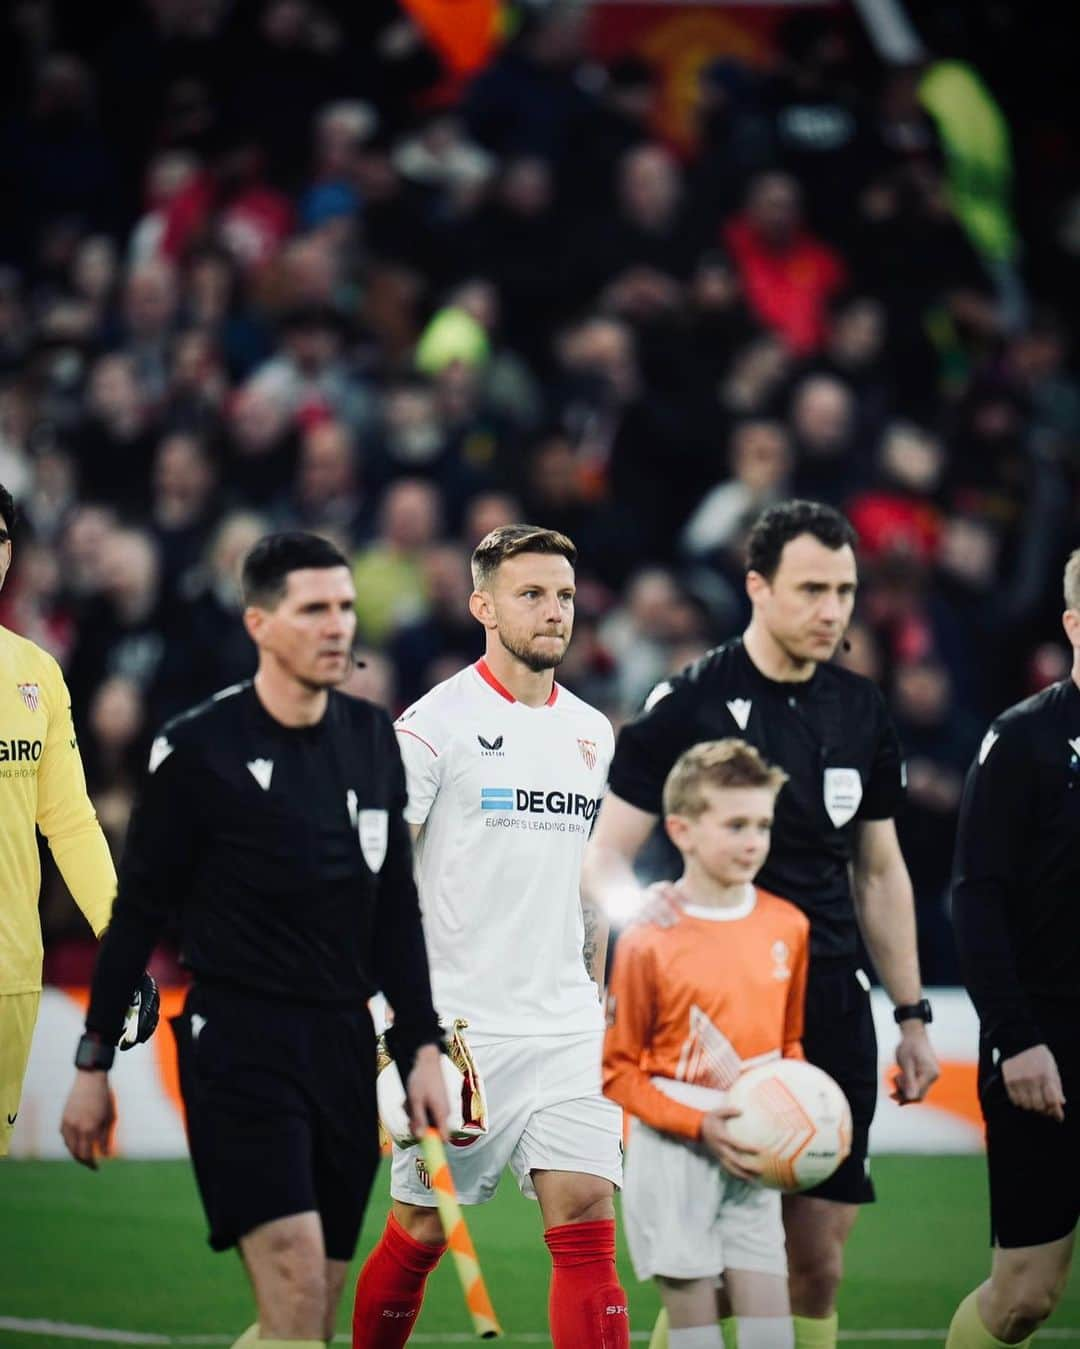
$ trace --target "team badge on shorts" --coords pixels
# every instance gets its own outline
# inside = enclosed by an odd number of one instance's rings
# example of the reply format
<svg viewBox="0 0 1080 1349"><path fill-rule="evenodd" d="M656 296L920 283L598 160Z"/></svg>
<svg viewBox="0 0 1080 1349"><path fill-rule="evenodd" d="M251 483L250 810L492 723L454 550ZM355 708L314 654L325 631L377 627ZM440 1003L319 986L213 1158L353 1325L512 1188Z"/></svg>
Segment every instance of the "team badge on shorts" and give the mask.
<svg viewBox="0 0 1080 1349"><path fill-rule="evenodd" d="M835 828L840 828L853 818L861 802L862 796L862 783L858 770L853 768L825 768L824 773L824 802L827 813Z"/></svg>
<svg viewBox="0 0 1080 1349"><path fill-rule="evenodd" d="M26 682L17 684L17 688L27 709L32 712L37 710L39 705L40 689L37 683Z"/></svg>
<svg viewBox="0 0 1080 1349"><path fill-rule="evenodd" d="M597 747L596 742L589 740L579 738L577 742L581 755L588 769L594 769L597 761Z"/></svg>
<svg viewBox="0 0 1080 1349"><path fill-rule="evenodd" d="M415 1160L414 1165L418 1179L423 1186L428 1190L432 1190L432 1183L430 1173L423 1158L418 1156Z"/></svg>

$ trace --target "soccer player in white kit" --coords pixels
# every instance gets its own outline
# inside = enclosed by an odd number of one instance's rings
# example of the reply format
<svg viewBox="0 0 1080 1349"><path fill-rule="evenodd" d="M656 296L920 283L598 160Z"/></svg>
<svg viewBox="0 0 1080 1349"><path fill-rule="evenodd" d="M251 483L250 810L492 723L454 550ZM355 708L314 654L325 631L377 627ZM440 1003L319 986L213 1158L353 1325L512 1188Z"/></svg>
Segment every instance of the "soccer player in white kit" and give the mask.
<svg viewBox="0 0 1080 1349"><path fill-rule="evenodd" d="M554 672L566 652L573 627L576 547L563 535L526 524L492 530L474 551L470 611L486 630L485 657L437 686L403 713L396 726L409 789L406 816L416 840L418 882L435 1004L442 1018L466 1017L469 1038L487 1093L489 1132L452 1153L449 1161L460 1200L471 1205L490 1199L507 1164L525 1195L539 1200L553 1269L548 1315L554 1349L628 1349L628 1305L615 1268L614 1190L621 1183L621 1112L601 1091L603 1019L599 998L607 939L606 918L582 904L579 871L615 744L607 717L555 683ZM394 1148L389 1222L358 1279L353 1328L353 1349L396 1349L406 1343L420 1308L427 1276L447 1247L419 1148Z"/></svg>

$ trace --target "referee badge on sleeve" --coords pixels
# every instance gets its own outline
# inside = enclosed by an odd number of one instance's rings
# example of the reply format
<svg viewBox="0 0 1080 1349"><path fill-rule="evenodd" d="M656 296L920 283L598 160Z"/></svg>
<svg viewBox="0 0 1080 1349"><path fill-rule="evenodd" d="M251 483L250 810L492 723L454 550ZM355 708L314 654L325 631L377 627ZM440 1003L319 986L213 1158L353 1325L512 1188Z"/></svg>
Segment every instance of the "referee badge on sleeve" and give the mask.
<svg viewBox="0 0 1080 1349"><path fill-rule="evenodd" d="M823 792L826 811L835 828L840 828L853 818L861 802L862 796L862 783L858 770L853 768L825 768L824 773L824 785Z"/></svg>
<svg viewBox="0 0 1080 1349"><path fill-rule="evenodd" d="M372 872L377 873L381 870L387 852L388 836L388 812L383 809L361 809L358 814L358 833L361 850L365 861Z"/></svg>

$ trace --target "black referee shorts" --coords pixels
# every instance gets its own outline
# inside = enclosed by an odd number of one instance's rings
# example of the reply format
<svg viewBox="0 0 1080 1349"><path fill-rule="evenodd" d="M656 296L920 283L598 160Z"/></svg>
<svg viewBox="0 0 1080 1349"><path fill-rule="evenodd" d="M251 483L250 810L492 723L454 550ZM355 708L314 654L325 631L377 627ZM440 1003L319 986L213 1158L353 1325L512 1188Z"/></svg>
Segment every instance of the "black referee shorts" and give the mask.
<svg viewBox="0 0 1080 1349"><path fill-rule="evenodd" d="M1008 1098L999 1064L994 1063L990 1045L985 1040L980 1044L979 1096L986 1127L992 1244L1004 1248L1042 1245L1068 1236L1080 1220L1080 1166L1076 1163L1080 1141L1080 1006L1073 1004L1064 1017L1061 1009L1032 1008L1061 1073L1066 1102L1064 1124L1013 1105Z"/></svg>
<svg viewBox="0 0 1080 1349"><path fill-rule="evenodd" d="M217 987L196 986L190 990L182 1013L170 1022L177 1040L181 1090L185 1105L190 1151L214 1250L225 1250L262 1223L313 1209L321 1216L327 1258L351 1260L379 1158L375 1096L375 1048L372 1022L366 1009L291 1004Z"/></svg>
<svg viewBox="0 0 1080 1349"><path fill-rule="evenodd" d="M852 959L810 959L808 976L803 1047L808 1060L831 1075L845 1092L852 1112L852 1146L850 1155L827 1181L802 1193L812 1196L852 1204L873 1203L876 1194L869 1174L868 1155L869 1130L875 1112L878 1090L877 1044L868 988L859 980L866 977Z"/></svg>

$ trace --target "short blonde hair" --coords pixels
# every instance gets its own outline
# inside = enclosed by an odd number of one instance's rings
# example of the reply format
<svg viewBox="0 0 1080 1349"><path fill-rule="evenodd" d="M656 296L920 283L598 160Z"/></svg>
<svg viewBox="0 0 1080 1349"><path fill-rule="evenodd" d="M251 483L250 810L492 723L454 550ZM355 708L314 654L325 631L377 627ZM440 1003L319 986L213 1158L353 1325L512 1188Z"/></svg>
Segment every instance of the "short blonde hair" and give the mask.
<svg viewBox="0 0 1080 1349"><path fill-rule="evenodd" d="M474 588L479 591L486 586L500 566L507 558L528 553L562 555L574 568L577 558L577 548L568 537L556 531L528 524L510 524L494 529L480 541L472 555L471 566Z"/></svg>
<svg viewBox="0 0 1080 1349"><path fill-rule="evenodd" d="M1071 553L1065 566L1063 582L1064 586L1064 600L1066 608L1080 612L1080 547Z"/></svg>
<svg viewBox="0 0 1080 1349"><path fill-rule="evenodd" d="M703 814L709 805L704 789L749 788L766 788L776 795L788 780L788 775L780 768L767 762L757 749L741 739L728 738L723 740L702 742L685 751L676 761L668 775L663 788L663 810L665 815L677 815L693 819Z"/></svg>

